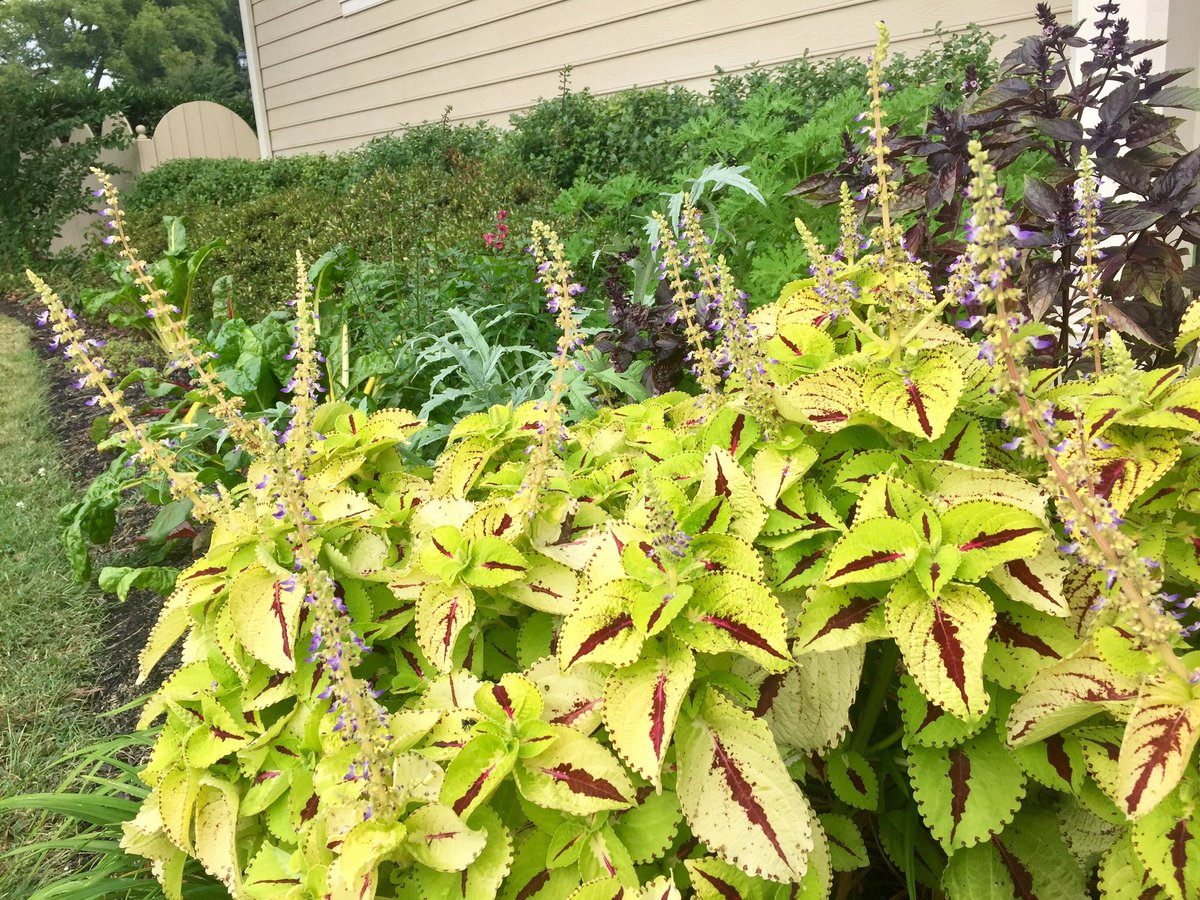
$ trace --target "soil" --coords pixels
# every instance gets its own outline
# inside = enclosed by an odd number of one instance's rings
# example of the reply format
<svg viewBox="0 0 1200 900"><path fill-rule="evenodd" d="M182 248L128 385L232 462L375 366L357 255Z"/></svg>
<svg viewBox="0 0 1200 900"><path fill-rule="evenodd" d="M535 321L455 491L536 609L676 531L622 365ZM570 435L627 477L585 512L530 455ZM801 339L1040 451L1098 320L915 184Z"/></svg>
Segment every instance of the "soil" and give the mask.
<svg viewBox="0 0 1200 900"><path fill-rule="evenodd" d="M160 663L150 681L137 686L138 655L158 617L164 599L152 590L134 589L123 602L114 594L102 594L107 620L102 650L96 659L90 689L95 710L108 713L155 689L178 664L178 647ZM92 433L93 420L104 413L86 405L73 386L77 376L70 372L58 351L50 349L44 331L35 330L32 346L46 364L49 386L47 401L51 430L62 449L62 463L81 491L109 465L116 451L98 452ZM142 538L157 513L157 508L132 497L118 509L116 529L109 544L95 549L96 572L105 564L129 564L129 557L139 551ZM0 313L36 329L37 309L10 296L0 296ZM87 323L88 336L118 342L124 335L117 328ZM114 730L131 731L139 713L135 708L112 717ZM126 399L135 410L146 400L140 385L131 385L125 392ZM177 552L162 564L184 566L191 560L186 552Z"/></svg>

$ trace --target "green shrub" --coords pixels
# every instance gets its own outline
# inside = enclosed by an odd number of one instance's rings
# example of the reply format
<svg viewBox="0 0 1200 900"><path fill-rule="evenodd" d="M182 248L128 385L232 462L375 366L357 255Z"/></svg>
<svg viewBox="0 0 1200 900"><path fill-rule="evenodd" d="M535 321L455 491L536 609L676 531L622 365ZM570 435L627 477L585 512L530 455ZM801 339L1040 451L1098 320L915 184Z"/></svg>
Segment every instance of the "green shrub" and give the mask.
<svg viewBox="0 0 1200 900"><path fill-rule="evenodd" d="M231 206L256 200L276 191L304 188L336 194L344 189L350 167L347 157L317 154L266 160L219 159L183 159L171 160L136 178L128 194L127 208L132 211L162 208L177 214L206 206Z"/></svg>
<svg viewBox="0 0 1200 900"><path fill-rule="evenodd" d="M413 167L434 168L450 172L462 164L482 160L496 151L502 143L501 131L485 122L451 125L444 119L439 122L411 126L400 134L374 138L350 154L350 183L356 183L384 171L397 171Z"/></svg>
<svg viewBox="0 0 1200 900"><path fill-rule="evenodd" d="M158 258L165 250L161 220L166 214L185 213L191 240L198 245L223 236L229 247L215 254L207 281L202 278L197 293L207 293L218 272L231 277L236 313L252 320L282 306L294 290L294 273L278 264L299 249L306 259L314 260L339 244L350 245L360 257L394 266L404 286L400 293L404 305L427 309L425 324L435 320L441 292L453 286L445 267L457 248L469 251L485 249L482 235L491 228L497 209L510 210L514 222L528 222L531 212L541 208L543 187L501 160L459 163L450 171L417 167L380 172L348 187L343 194L301 178L291 187L264 191L254 199L225 206L202 203L181 206L169 201L128 213L128 227L135 244L147 258ZM240 172L242 166L197 167L198 172ZM282 165L285 173L292 160L280 160L269 164L251 163L248 167ZM296 158L316 167L317 158Z"/></svg>
<svg viewBox="0 0 1200 900"><path fill-rule="evenodd" d="M578 179L603 181L623 174L658 175L688 161L680 159L672 138L678 129L706 106L703 96L680 86L625 91L610 97L597 97L587 90L576 92L565 90L557 98L541 101L527 112L512 116L512 132L506 136L506 149L536 173L543 174L560 188L567 188Z"/></svg>

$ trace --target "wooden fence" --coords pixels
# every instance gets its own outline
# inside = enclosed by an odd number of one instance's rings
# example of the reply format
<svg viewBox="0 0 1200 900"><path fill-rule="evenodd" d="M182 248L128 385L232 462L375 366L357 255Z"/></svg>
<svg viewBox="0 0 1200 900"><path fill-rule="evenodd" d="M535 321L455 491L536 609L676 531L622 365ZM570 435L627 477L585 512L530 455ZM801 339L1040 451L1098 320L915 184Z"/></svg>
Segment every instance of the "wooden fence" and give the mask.
<svg viewBox="0 0 1200 900"><path fill-rule="evenodd" d="M113 179L118 189L125 189L137 175L144 173L169 160L184 158L230 158L259 159L259 142L252 128L230 109L210 101L192 101L173 108L159 122L151 136L142 124L133 132L124 116L109 116L101 125L101 137L122 132L130 137L126 147L103 149L97 157L97 164L121 170ZM95 213L95 209L79 213L63 225L51 248L52 253L81 246L98 223ZM84 126L73 131L68 140L73 144L96 137L90 127ZM90 191L98 187L94 177L89 175L85 183Z"/></svg>

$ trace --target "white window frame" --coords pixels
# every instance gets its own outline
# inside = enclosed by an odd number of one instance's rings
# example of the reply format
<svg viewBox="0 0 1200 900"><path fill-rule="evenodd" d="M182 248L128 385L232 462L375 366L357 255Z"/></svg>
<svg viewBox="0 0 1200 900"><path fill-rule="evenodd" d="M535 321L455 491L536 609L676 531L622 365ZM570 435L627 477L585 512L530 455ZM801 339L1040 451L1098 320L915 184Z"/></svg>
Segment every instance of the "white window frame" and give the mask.
<svg viewBox="0 0 1200 900"><path fill-rule="evenodd" d="M386 0L340 0L340 7L342 18L386 2Z"/></svg>

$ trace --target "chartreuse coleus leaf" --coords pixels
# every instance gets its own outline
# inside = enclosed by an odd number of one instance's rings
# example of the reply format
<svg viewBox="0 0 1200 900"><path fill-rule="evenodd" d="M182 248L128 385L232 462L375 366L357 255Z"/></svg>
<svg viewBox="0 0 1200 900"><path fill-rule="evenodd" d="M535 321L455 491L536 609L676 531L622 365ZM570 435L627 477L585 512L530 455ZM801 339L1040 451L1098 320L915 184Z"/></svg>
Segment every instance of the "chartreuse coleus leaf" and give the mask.
<svg viewBox="0 0 1200 900"><path fill-rule="evenodd" d="M872 765L862 754L850 749L839 749L828 755L826 762L826 775L830 787L839 800L848 805L859 809L874 810L878 808L879 800L879 779Z"/></svg>
<svg viewBox="0 0 1200 900"><path fill-rule="evenodd" d="M1004 470L974 467L946 461L940 462L914 459L906 475L947 507L954 506L978 499L986 499L1016 507L1039 518L1045 515L1048 497L1044 489L1038 485Z"/></svg>
<svg viewBox="0 0 1200 900"><path fill-rule="evenodd" d="M645 637L634 625L631 609L640 598L643 590L641 583L631 578L619 578L582 593L575 608L565 619L560 630L558 642L558 658L566 669L584 660L593 664L628 665L638 658Z"/></svg>
<svg viewBox="0 0 1200 900"><path fill-rule="evenodd" d="M1077 864L1086 872L1093 872L1104 853L1111 849L1117 840L1128 832L1126 818L1113 807L1110 818L1104 818L1092 812L1084 801L1076 797L1066 797L1060 802L1057 813L1061 834ZM1086 771L1078 783L1085 786L1082 790L1073 793L1083 794L1087 792L1087 785L1091 785L1093 795L1097 789L1086 780Z"/></svg>
<svg viewBox="0 0 1200 900"><path fill-rule="evenodd" d="M500 894L501 900L564 900L581 884L577 866L573 865L552 868L546 865L552 834L540 828L528 828L518 837L510 874L505 880Z"/></svg>
<svg viewBox="0 0 1200 900"><path fill-rule="evenodd" d="M909 523L893 519L880 518L857 523L836 543L830 552L825 567L824 584L832 587L865 582L890 581L900 577L911 568L916 559L920 544L917 534Z"/></svg>
<svg viewBox="0 0 1200 900"><path fill-rule="evenodd" d="M675 840L683 815L678 796L674 791L664 790L660 793L648 793L635 805L616 816L612 826L616 836L628 850L632 862L639 865L652 863L663 855Z"/></svg>
<svg viewBox="0 0 1200 900"><path fill-rule="evenodd" d="M253 900L271 900L276 897L282 900L303 900L307 895L292 864L292 853L265 841L246 868L243 881L244 896Z"/></svg>
<svg viewBox="0 0 1200 900"><path fill-rule="evenodd" d="M711 857L684 860L695 897L699 900L724 900L735 897L741 900L775 900L780 889L779 884L749 875L740 869L721 859Z"/></svg>
<svg viewBox="0 0 1200 900"><path fill-rule="evenodd" d="M238 816L238 793L236 788L225 780L206 774L199 779L199 787L195 802L194 837L194 854L205 870L224 885L236 897L241 890L242 868L238 854L237 828Z"/></svg>
<svg viewBox="0 0 1200 900"><path fill-rule="evenodd" d="M451 760L447 768L439 799L462 818L469 819L477 808L488 800L513 769L517 759L517 748L498 735L486 733L472 736Z"/></svg>
<svg viewBox="0 0 1200 900"><path fill-rule="evenodd" d="M1175 343L1175 350L1180 351L1190 343L1200 338L1200 297L1192 300L1180 320L1179 328Z"/></svg>
<svg viewBox="0 0 1200 900"><path fill-rule="evenodd" d="M517 786L525 798L541 806L581 815L626 808L633 803L634 791L632 783L615 756L600 743L566 726L546 726L554 737L546 749L534 756L522 759L515 772Z"/></svg>
<svg viewBox="0 0 1200 900"><path fill-rule="evenodd" d="M1132 829L1132 841L1135 854L1152 878L1161 888L1164 895L1172 900L1188 900L1200 894L1200 815L1194 797L1185 803L1178 790L1170 794L1153 809L1135 822Z"/></svg>
<svg viewBox="0 0 1200 900"><path fill-rule="evenodd" d="M156 623L139 656L138 684L142 683L159 660L185 633L193 624L189 606L211 600L225 590L227 567L212 557L219 555L211 553L178 575L175 589L165 602ZM227 555L219 554L222 559Z"/></svg>
<svg viewBox="0 0 1200 900"><path fill-rule="evenodd" d="M949 461L971 466L983 466L985 459L985 440L983 428L978 420L956 412L950 418L941 436L935 440L916 445L911 452L922 458Z"/></svg>
<svg viewBox="0 0 1200 900"><path fill-rule="evenodd" d="M993 833L1000 832L1016 813L1025 794L1026 777L1021 768L1012 757L995 728L989 728L962 744L948 747L926 747L912 743L908 748L908 769L913 791L923 818L932 833L947 853L977 844Z"/></svg>
<svg viewBox="0 0 1200 900"><path fill-rule="evenodd" d="M551 724L568 726L589 735L601 724L604 707L605 674L601 668L580 664L565 673L560 671L557 660L549 655L536 662L526 670L525 676L536 685L543 698L542 720Z"/></svg>
<svg viewBox="0 0 1200 900"><path fill-rule="evenodd" d="M610 876L587 881L569 895L567 900L626 900L637 895L626 886L619 879Z"/></svg>
<svg viewBox="0 0 1200 900"><path fill-rule="evenodd" d="M1046 528L1038 516L1013 505L991 500L981 499L962 502L954 505L941 515L942 541L958 550L960 554L955 576L959 580L973 582L982 578L997 566L1015 559L1031 558L1036 555L1046 536Z"/></svg>
<svg viewBox="0 0 1200 900"><path fill-rule="evenodd" d="M1015 558L993 568L988 574L989 580L1006 593L1010 599L1018 601L1047 614L1065 618L1070 612L1063 592L1063 583L1067 568L1065 560L1052 541L1043 542L1036 555L1026 558Z"/></svg>
<svg viewBox="0 0 1200 900"><path fill-rule="evenodd" d="M824 813L818 817L828 843L833 869L838 872L851 871L868 866L870 861L864 839L858 827L849 816L833 813Z"/></svg>
<svg viewBox="0 0 1200 900"><path fill-rule="evenodd" d="M692 832L721 858L747 872L776 882L798 882L804 877L813 845L811 808L785 767L767 725L709 688L695 716L681 717L676 738L679 798Z"/></svg>
<svg viewBox="0 0 1200 900"><path fill-rule="evenodd" d="M784 418L790 421L810 425L819 431L832 432L845 427L853 416L863 407L863 375L849 366L833 366L816 373L800 376L782 391L777 391L774 398L777 409Z"/></svg>
<svg viewBox="0 0 1200 900"><path fill-rule="evenodd" d="M768 588L750 578L730 572L722 572L703 576L690 583L694 592L684 611L672 624L671 631L696 651L713 654L727 652L737 653L772 671L782 670L792 664L786 643L786 622L782 608Z"/></svg>
<svg viewBox="0 0 1200 900"><path fill-rule="evenodd" d="M603 710L605 726L613 746L628 765L660 789L662 765L673 735L681 706L695 675L696 667L693 652L672 639L664 641L655 640L645 646L638 661L626 667L613 669L605 684Z"/></svg>
<svg viewBox="0 0 1200 900"><path fill-rule="evenodd" d="M878 364L866 373L862 385L862 398L866 409L900 429L929 441L941 437L964 389L963 373L954 355L948 351L935 348L920 350L914 361L898 367L890 363Z"/></svg>
<svg viewBox="0 0 1200 900"><path fill-rule="evenodd" d="M1036 900L1043 898L1061 898L1065 900L1086 900L1089 894L1086 888L1084 872L1069 852L1053 814L1047 811L1023 811L1003 831L973 846L955 850L950 857L942 883L948 897L952 900Z"/></svg>
<svg viewBox="0 0 1200 900"><path fill-rule="evenodd" d="M906 667L928 698L951 714L963 719L974 719L986 713L990 699L984 688L982 669L987 639L996 618L992 603L983 591L971 585L953 583L944 587L937 598L930 598L914 577L908 576L895 583L887 601L886 618L889 630L902 653Z"/></svg>
<svg viewBox="0 0 1200 900"><path fill-rule="evenodd" d="M1088 775L1084 750L1078 738L1073 735L1053 734L1041 741L1024 745L1012 751L1014 758L1030 778L1047 787L1068 794L1077 794L1083 791L1083 784Z"/></svg>
<svg viewBox="0 0 1200 900"><path fill-rule="evenodd" d="M752 541L759 533L767 518L767 513L755 489L750 476L732 454L721 448L714 448L705 455L702 478L693 502L700 503L715 499L723 506L729 509L731 517L727 532L748 541Z"/></svg>
<svg viewBox="0 0 1200 900"><path fill-rule="evenodd" d="M816 587L807 595L794 631L792 646L795 654L833 650L889 637L884 616L885 585L854 584L844 588Z"/></svg>
<svg viewBox="0 0 1200 900"><path fill-rule="evenodd" d="M458 900L472 900L476 897L494 897L511 867L513 856L511 835L494 810L485 808L477 811L471 818L472 826L485 834L485 844L478 856L462 871L442 871L420 864L414 865L409 878L410 889L421 897L454 898ZM412 841L412 823L410 819L408 841Z"/></svg>
<svg viewBox="0 0 1200 900"><path fill-rule="evenodd" d="M445 525L433 529L421 549L419 557L423 569L447 584L463 583L473 587L494 588L523 577L528 570L528 563L521 553L504 539L492 536L468 538L455 526Z"/></svg>
<svg viewBox="0 0 1200 900"><path fill-rule="evenodd" d="M1036 674L1010 712L1007 724L1007 736L1010 744L1019 747L1055 734L1104 710L1118 712L1129 708L1130 702L1138 696L1138 685L1136 681L1118 673L1096 656L1093 648L1086 644L1069 657L1045 667Z"/></svg>
<svg viewBox="0 0 1200 900"><path fill-rule="evenodd" d="M1175 383L1159 397L1154 398L1154 410L1135 417L1131 421L1137 425L1158 428L1171 428L1194 432L1200 429L1200 382L1194 375L1186 379ZM1159 376L1159 371L1145 373L1146 376ZM1161 375L1158 380L1163 380Z"/></svg>
<svg viewBox="0 0 1200 900"><path fill-rule="evenodd" d="M672 879L666 876L660 876L642 887L641 891L637 896L637 900L682 900L682 896Z"/></svg>
<svg viewBox="0 0 1200 900"><path fill-rule="evenodd" d="M1097 871L1101 896L1105 900L1165 900L1169 895L1164 887L1156 882L1140 860L1134 848L1131 835L1125 834L1104 856Z"/></svg>
<svg viewBox="0 0 1200 900"><path fill-rule="evenodd" d="M919 489L896 475L883 472L865 476L855 508L855 522L862 522L876 518L899 519L918 527L917 517L923 513L934 513L934 507ZM849 462L843 468L850 472L852 468Z"/></svg>
<svg viewBox="0 0 1200 900"><path fill-rule="evenodd" d="M1124 514L1135 499L1170 471L1180 458L1181 450L1179 440L1169 432L1134 428L1116 427L1105 432L1106 448L1088 448L1086 464L1094 476L1097 494L1107 500L1120 516ZM1064 451L1068 462L1077 461L1080 454L1075 441Z"/></svg>
<svg viewBox="0 0 1200 900"><path fill-rule="evenodd" d="M801 444L791 449L785 449L772 445L765 446L755 454L751 463L751 477L759 497L768 509L773 508L780 496L794 484L798 482L817 460L819 452L810 444Z"/></svg>
<svg viewBox="0 0 1200 900"><path fill-rule="evenodd" d="M166 900L182 900L182 873L189 856L170 842L164 834L156 805L150 802L144 802L133 819L122 823L121 849L148 859L161 868L159 882Z"/></svg>
<svg viewBox="0 0 1200 900"><path fill-rule="evenodd" d="M482 829L473 829L448 807L435 803L420 807L409 815L405 823L404 846L417 862L437 871L445 873L461 872L477 860L488 843L488 833Z"/></svg>
<svg viewBox="0 0 1200 900"><path fill-rule="evenodd" d="M983 672L986 678L1011 690L1024 691L1034 677L1041 669L1066 657L1078 648L1080 641L1067 621L998 597L995 601L996 620L988 640Z"/></svg>
<svg viewBox="0 0 1200 900"><path fill-rule="evenodd" d="M416 634L418 643L423 654L439 671L449 672L454 664L454 653L458 638L474 616L476 607L474 596L471 588L465 585L451 585L428 583L421 588L416 609Z"/></svg>
<svg viewBox="0 0 1200 900"><path fill-rule="evenodd" d="M349 900L357 896L373 897L379 886L378 865L405 844L406 830L404 823L379 820L367 820L355 824L341 838L337 845L337 855L328 867L327 880L329 895L337 900Z"/></svg>
<svg viewBox="0 0 1200 900"><path fill-rule="evenodd" d="M578 866L581 877L587 882L602 878L614 878L627 892L636 890L640 882L629 851L617 836L610 824L603 822L589 835L580 856Z"/></svg>
<svg viewBox="0 0 1200 900"><path fill-rule="evenodd" d="M1120 805L1129 816L1135 819L1148 813L1175 788L1188 765L1200 734L1200 701L1191 685L1174 676L1160 680L1151 680L1142 685L1127 724L1121 745L1118 767Z"/></svg>
<svg viewBox="0 0 1200 900"><path fill-rule="evenodd" d="M865 650L860 644L828 651L803 654L797 658L795 666L784 673L769 675L760 687L760 697L755 712L768 722L777 740L782 744L807 753L822 753L837 744L850 726L850 711L860 684Z"/></svg>
<svg viewBox="0 0 1200 900"><path fill-rule="evenodd" d="M993 706L989 705L987 712L982 716L967 720L956 717L928 699L914 679L909 674L901 675L898 693L899 708L904 731L905 746L911 744L929 747L945 747L961 743L979 733L992 720Z"/></svg>

